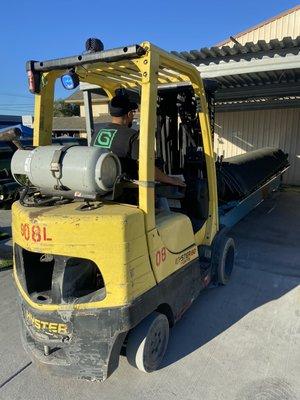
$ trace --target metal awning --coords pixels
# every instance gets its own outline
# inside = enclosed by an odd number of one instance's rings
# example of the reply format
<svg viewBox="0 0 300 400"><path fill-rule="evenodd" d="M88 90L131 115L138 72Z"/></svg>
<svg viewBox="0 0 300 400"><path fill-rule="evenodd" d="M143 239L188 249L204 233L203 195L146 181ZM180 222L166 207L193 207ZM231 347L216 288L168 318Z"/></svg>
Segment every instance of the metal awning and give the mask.
<svg viewBox="0 0 300 400"><path fill-rule="evenodd" d="M298 107L300 102L300 36L295 39L286 37L281 40L274 39L269 42L261 40L256 43L250 42L243 45L235 43L232 47L228 46L205 48L188 52L172 52L173 54L194 64L201 73L202 78L212 78L218 81L219 89L216 93L216 104L218 109L224 111L229 110L251 108L263 108L286 107Z"/></svg>
<svg viewBox="0 0 300 400"><path fill-rule="evenodd" d="M260 39L257 43L249 42L244 45L238 44L234 44L231 48L230 46L214 47L208 48L206 47L199 50L192 50L189 52L182 52L172 51L173 54L198 66L203 65L207 66L211 64L217 65L221 63L237 62L242 60L249 61L253 59L259 60L265 57L269 58L273 58L277 56L284 57L289 54L299 55L300 41L300 35L295 40L290 37L285 37L280 41L277 39L273 39L268 42Z"/></svg>

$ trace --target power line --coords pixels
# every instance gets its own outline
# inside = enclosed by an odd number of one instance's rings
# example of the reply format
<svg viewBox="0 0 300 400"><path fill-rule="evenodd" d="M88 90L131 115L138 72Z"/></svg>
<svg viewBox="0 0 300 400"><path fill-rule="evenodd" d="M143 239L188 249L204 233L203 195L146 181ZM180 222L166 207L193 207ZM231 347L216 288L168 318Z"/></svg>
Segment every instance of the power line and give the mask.
<svg viewBox="0 0 300 400"><path fill-rule="evenodd" d="M0 106L20 106L18 105L23 106L29 106L29 107L34 105L34 103L17 103L19 102L11 103L13 102L7 103L1 103L0 101Z"/></svg>
<svg viewBox="0 0 300 400"><path fill-rule="evenodd" d="M1 106L0 104L0 108L3 109L12 110L19 109L23 109L34 110L34 108L32 107L13 107Z"/></svg>
<svg viewBox="0 0 300 400"><path fill-rule="evenodd" d="M26 113L32 114L33 112L33 110L21 109L11 109L1 108L0 106L0 113L2 113L2 111L16 112L28 112Z"/></svg>
<svg viewBox="0 0 300 400"><path fill-rule="evenodd" d="M0 107L9 107L14 108L19 107L23 108L23 107L27 108L31 108L35 107L33 105L17 104L13 105L9 104L0 104Z"/></svg>
<svg viewBox="0 0 300 400"><path fill-rule="evenodd" d="M0 107L8 107L17 108L21 107L22 109L22 107L29 108L33 108L33 105L17 105L19 104L15 105L10 105L0 104Z"/></svg>
<svg viewBox="0 0 300 400"><path fill-rule="evenodd" d="M31 99L32 101L33 97L33 96L26 95L22 95L11 93L0 92L0 96L4 96L17 97L23 97L21 98Z"/></svg>

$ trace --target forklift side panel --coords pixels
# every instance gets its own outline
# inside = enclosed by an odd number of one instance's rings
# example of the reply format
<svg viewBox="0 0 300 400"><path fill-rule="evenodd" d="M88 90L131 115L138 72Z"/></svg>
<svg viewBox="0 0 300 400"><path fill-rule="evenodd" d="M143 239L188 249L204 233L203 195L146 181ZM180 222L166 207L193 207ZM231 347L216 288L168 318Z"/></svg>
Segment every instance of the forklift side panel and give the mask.
<svg viewBox="0 0 300 400"><path fill-rule="evenodd" d="M168 276L198 257L198 252L190 219L185 215L178 213L165 213L163 212L156 216L156 220L157 228L148 233L148 240L149 252L152 266L157 282L160 282Z"/></svg>

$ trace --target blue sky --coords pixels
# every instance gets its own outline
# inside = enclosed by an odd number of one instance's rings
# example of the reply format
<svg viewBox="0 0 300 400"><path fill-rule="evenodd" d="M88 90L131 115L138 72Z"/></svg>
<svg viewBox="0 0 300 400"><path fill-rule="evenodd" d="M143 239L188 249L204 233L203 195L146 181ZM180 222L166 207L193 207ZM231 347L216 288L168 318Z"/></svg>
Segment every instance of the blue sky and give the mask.
<svg viewBox="0 0 300 400"><path fill-rule="evenodd" d="M43 60L79 54L84 50L85 40L89 37L99 37L103 42L106 49L140 42L144 40L148 40L167 50L190 50L213 45L222 40L296 5L298 1L284 0L254 0L250 2L245 0L213 0L209 1L193 0L107 1L95 0L54 0L50 1L40 0L2 0L1 5L1 19L0 30L1 46L0 103L0 114L10 114L19 115L32 113L33 96L27 91L27 80L25 70L25 62L30 59ZM71 94L59 87L56 96L65 97Z"/></svg>

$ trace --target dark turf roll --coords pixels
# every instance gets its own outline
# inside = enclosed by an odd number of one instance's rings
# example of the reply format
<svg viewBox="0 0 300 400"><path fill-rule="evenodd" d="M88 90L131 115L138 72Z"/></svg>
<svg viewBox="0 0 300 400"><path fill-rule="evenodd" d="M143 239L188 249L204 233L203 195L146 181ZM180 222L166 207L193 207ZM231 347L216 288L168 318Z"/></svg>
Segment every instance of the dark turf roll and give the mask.
<svg viewBox="0 0 300 400"><path fill-rule="evenodd" d="M268 147L225 159L217 165L218 173L218 178L221 190L219 192L221 199L231 200L243 198L260 186L269 178L289 165L287 155L281 149L275 148Z"/></svg>

